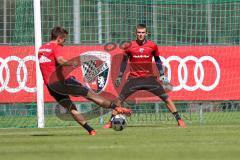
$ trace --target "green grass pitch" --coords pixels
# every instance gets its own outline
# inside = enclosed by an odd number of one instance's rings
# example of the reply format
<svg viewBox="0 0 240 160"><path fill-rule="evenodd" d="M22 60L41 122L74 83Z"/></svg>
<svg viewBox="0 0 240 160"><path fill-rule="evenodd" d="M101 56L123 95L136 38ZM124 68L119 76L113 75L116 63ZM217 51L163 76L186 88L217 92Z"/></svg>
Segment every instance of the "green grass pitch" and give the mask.
<svg viewBox="0 0 240 160"><path fill-rule="evenodd" d="M187 129L178 128L174 125L144 126L133 127L129 126L122 131L118 132L111 129L104 130L96 126L97 136L90 136L80 127L57 128L33 129L0 129L0 160L61 160L59 159L68 160L121 160L125 159L134 160L177 160L181 159L188 160L239 160L240 154L240 125L236 124L228 125L226 124L222 125L189 125Z"/></svg>

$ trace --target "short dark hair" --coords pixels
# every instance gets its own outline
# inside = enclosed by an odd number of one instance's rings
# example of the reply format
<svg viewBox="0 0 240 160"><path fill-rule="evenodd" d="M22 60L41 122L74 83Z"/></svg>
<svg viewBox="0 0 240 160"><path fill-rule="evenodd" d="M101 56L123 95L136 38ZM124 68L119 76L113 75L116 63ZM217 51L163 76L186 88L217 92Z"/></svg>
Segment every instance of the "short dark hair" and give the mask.
<svg viewBox="0 0 240 160"><path fill-rule="evenodd" d="M55 27L51 30L51 40L56 40L58 36L65 37L63 36L68 35L68 31L63 28L64 27L57 26Z"/></svg>
<svg viewBox="0 0 240 160"><path fill-rule="evenodd" d="M147 24L138 24L136 28L138 29L139 28L143 29L141 28L147 28L146 25Z"/></svg>
<svg viewBox="0 0 240 160"><path fill-rule="evenodd" d="M136 26L136 30L139 29L144 29L145 28L147 32L147 28L146 24L139 24Z"/></svg>

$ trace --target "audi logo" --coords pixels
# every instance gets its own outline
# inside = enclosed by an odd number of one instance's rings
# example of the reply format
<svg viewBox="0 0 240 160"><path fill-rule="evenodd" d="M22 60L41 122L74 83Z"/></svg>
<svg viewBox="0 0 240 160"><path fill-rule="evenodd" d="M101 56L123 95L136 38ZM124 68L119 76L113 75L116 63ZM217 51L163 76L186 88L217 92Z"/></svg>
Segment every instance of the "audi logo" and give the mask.
<svg viewBox="0 0 240 160"><path fill-rule="evenodd" d="M198 89L200 89L206 91L210 91L214 89L219 84L220 78L220 68L218 63L213 57L209 56L203 56L199 58L198 58L194 56L187 56L183 58L182 58L178 56L172 56L165 58L161 56L160 57L163 62L163 65L166 66L169 81L171 81L171 79L172 71L170 63L174 61L175 61L179 63L177 69L177 76L179 84L173 87L173 91L178 91L182 89L184 89L188 91L194 91ZM36 92L36 87L30 87L26 86L26 84L28 77L28 72L27 67L25 63L28 61L32 61L36 62L36 57L34 56L27 56L23 58L20 58L16 56L10 56L4 59L0 57L0 82L1 86L0 87L0 93L4 90L11 93L15 93L20 91L23 90L27 92ZM216 71L216 74L212 83L212 84L208 85L204 85L203 83L205 76L206 68L204 68L203 63L204 61L208 61L208 62L212 63ZM10 68L8 64L8 63L12 61L14 61L18 63L16 71L16 77L18 85L17 87L11 87L9 86L10 78ZM188 85L188 79L190 74L189 71L187 64L188 61L192 61L195 63L194 68L193 74L195 83L194 85ZM22 79L21 77L21 70L23 74L23 75ZM5 78L3 78L4 72L5 74Z"/></svg>
<svg viewBox="0 0 240 160"><path fill-rule="evenodd" d="M25 62L29 61L33 61L36 62L36 60L35 56L27 56L22 59L16 56L10 56L4 59L0 57L0 77L0 81L1 85L0 88L0 92L2 92L4 90L9 91L7 92L13 93L20 92L18 91L24 90L27 92L36 92L36 87L32 87L32 88L26 86L26 84L28 76L27 66L26 66ZM16 73L17 80L18 86L13 88L14 87L9 87L10 75L10 68L8 64L8 63L12 61L14 61L18 62ZM5 75L6 73L5 80L3 77L4 71L5 69ZM23 71L23 78L21 78L21 71Z"/></svg>
<svg viewBox="0 0 240 160"><path fill-rule="evenodd" d="M219 83L220 79L220 68L218 63L213 57L209 56L203 56L199 58L198 58L194 56L187 56L183 58L182 58L178 56L171 56L167 58L161 57L160 55L161 60L163 61L163 65L166 66L168 75L169 82L171 79L171 74L172 70L171 69L170 62L175 61L179 62L179 64L177 69L177 73L178 77L179 85L173 87L173 91L178 91L182 89L184 89L188 91L194 91L198 89L201 89L205 91L209 91L214 89ZM216 72L216 76L213 83L211 85L207 85L209 86L203 84L206 68L204 69L203 63L204 61L208 61L214 65ZM187 85L189 74L186 62L191 61L195 62L194 71L193 76L194 74L195 85L191 86ZM198 71L200 75L199 77L198 75ZM183 76L182 74L183 72Z"/></svg>

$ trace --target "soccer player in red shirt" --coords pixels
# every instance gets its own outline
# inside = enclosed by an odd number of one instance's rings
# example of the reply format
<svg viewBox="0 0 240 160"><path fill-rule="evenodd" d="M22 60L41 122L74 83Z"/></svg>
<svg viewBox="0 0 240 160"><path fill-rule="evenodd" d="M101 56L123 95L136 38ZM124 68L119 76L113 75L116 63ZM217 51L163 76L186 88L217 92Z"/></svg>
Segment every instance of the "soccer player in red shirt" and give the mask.
<svg viewBox="0 0 240 160"><path fill-rule="evenodd" d="M139 90L145 90L150 92L162 99L165 103L169 110L174 116L177 121L179 126L183 128L187 128L184 122L179 115L175 106L171 99L170 99L163 86L169 85L169 82L167 78L164 74L164 70L161 61L159 57L159 53L157 45L151 41L146 39L147 33L147 29L145 24L139 24L136 28L136 40L133 40L129 46L125 48L125 55L123 58L120 69L120 72L115 82L115 86L119 88L128 60L130 63L130 71L129 76L121 91L120 95L116 101L116 104L122 104L125 100L129 96ZM156 78L158 77L154 75L152 65L152 60L153 56L160 74L160 81ZM111 123L110 121L102 128L111 128ZM117 113L113 112L112 117Z"/></svg>
<svg viewBox="0 0 240 160"><path fill-rule="evenodd" d="M76 77L70 76L66 77L63 72L63 66L77 67L78 63L77 61L67 61L64 57L63 47L68 34L68 33L64 28L57 26L52 29L51 34L51 41L41 46L38 52L38 56L40 67L43 77L44 82L46 85L51 96L53 96L58 103L69 110L74 120L76 121L84 128L89 132L89 135L95 135L96 131L91 127L88 124L82 114L78 112L75 105L71 100L69 96L70 95L78 96L82 96L94 102L102 107L113 109L118 113L125 114L131 114L131 110L121 107L119 107L114 103L92 92L86 87L82 85L79 81L74 78Z"/></svg>

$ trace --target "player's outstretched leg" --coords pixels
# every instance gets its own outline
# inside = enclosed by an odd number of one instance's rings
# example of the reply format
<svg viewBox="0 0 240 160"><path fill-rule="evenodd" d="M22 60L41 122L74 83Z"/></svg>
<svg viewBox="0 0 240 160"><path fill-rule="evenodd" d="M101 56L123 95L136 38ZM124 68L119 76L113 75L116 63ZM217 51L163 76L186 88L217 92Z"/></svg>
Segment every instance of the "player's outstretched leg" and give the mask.
<svg viewBox="0 0 240 160"><path fill-rule="evenodd" d="M112 102L109 100L92 92L90 91L89 91L86 97L88 99L94 102L100 106L104 108L110 108L114 110L117 114L124 114L128 116L131 116L132 112L131 109L125 108L120 105L116 105L116 103Z"/></svg>
<svg viewBox="0 0 240 160"><path fill-rule="evenodd" d="M178 122L178 126L182 128L186 128L186 126L183 120L178 113L178 112L174 104L170 98L167 98L165 101L166 104L168 108L173 115L177 121Z"/></svg>

